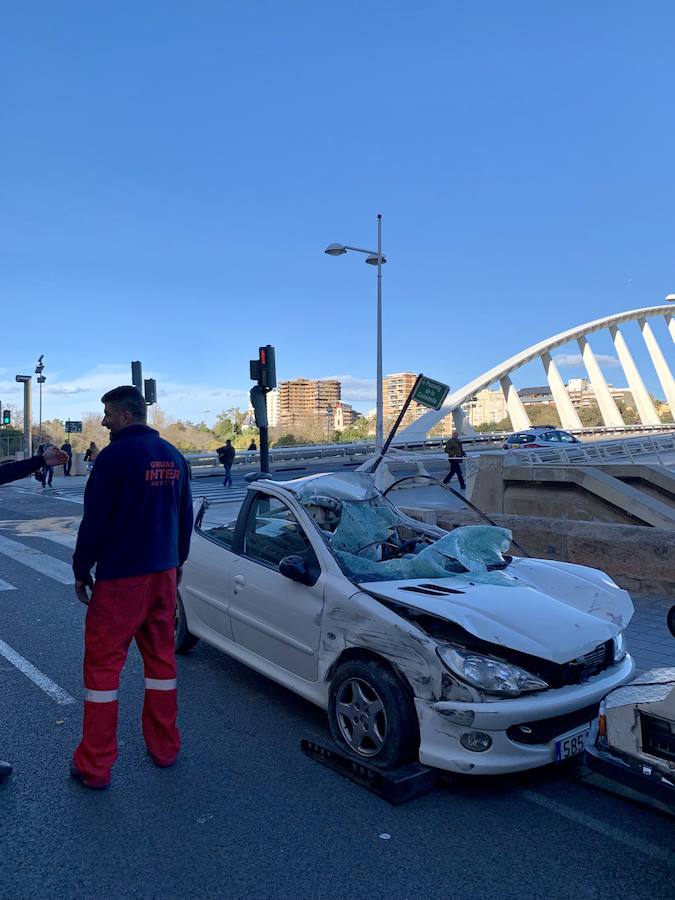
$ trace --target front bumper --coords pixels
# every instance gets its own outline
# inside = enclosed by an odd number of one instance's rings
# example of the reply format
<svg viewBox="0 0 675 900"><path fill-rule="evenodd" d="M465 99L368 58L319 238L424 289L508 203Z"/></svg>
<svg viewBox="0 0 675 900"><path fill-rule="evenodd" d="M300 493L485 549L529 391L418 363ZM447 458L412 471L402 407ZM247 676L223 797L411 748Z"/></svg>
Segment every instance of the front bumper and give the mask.
<svg viewBox="0 0 675 900"><path fill-rule="evenodd" d="M589 725L595 713L588 715L587 722L570 727L563 725L561 732L542 743L523 743L512 740L506 732L517 725L570 716L582 709L596 705L610 690L630 680L636 665L629 654L620 663L590 679L584 684L549 690L519 698L479 703L464 703L453 701L428 701L415 699L421 738L419 760L424 764L448 771L476 774L500 774L526 770L554 762L556 740L578 731L585 724ZM483 752L473 752L465 749L459 741L463 734L474 731L488 733L492 741L491 747Z"/></svg>
<svg viewBox="0 0 675 900"><path fill-rule="evenodd" d="M623 758L598 745L598 728L597 721L593 724L584 752L584 763L592 771L622 785L631 791L662 804L671 814L675 815L675 784L661 775L657 767L635 757Z"/></svg>

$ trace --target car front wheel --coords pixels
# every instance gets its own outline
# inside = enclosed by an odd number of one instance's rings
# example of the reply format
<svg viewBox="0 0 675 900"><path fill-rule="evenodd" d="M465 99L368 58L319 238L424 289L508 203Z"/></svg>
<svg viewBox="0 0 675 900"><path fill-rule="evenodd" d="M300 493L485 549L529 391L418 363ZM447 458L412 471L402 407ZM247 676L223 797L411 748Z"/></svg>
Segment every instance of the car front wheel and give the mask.
<svg viewBox="0 0 675 900"><path fill-rule="evenodd" d="M187 621L180 592L177 592L176 601L175 630L175 648L177 653L186 653L198 642L198 638L190 633L187 626Z"/></svg>
<svg viewBox="0 0 675 900"><path fill-rule="evenodd" d="M337 744L351 755L383 768L392 768L416 759L418 754L419 738L417 719L411 696L397 676L385 666L373 660L354 660L345 663L338 668L331 682L328 713L332 735Z"/></svg>

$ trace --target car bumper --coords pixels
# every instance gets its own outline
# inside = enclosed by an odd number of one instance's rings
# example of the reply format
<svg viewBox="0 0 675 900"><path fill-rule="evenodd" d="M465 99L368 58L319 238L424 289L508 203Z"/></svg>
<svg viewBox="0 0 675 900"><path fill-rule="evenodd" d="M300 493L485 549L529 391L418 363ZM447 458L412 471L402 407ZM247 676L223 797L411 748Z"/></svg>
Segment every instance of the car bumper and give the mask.
<svg viewBox="0 0 675 900"><path fill-rule="evenodd" d="M639 795L663 804L671 814L675 815L675 783L663 777L651 761L642 760L637 757L623 758L601 746L598 741L598 726L596 721L593 725L584 752L584 763L591 771L625 787Z"/></svg>
<svg viewBox="0 0 675 900"><path fill-rule="evenodd" d="M551 690L514 699L480 703L415 700L421 738L419 760L424 764L448 771L476 774L499 774L526 770L554 762L556 741L590 726L600 701L609 691L629 680L636 666L628 654L623 661L582 684ZM490 736L491 746L482 753L465 749L460 742L461 737L471 732L481 732ZM520 728L525 723L533 734L520 736ZM541 731L541 742L537 742L537 731ZM514 740L514 730L518 733L520 739ZM586 716L583 711L595 707ZM576 721L581 710L581 721Z"/></svg>

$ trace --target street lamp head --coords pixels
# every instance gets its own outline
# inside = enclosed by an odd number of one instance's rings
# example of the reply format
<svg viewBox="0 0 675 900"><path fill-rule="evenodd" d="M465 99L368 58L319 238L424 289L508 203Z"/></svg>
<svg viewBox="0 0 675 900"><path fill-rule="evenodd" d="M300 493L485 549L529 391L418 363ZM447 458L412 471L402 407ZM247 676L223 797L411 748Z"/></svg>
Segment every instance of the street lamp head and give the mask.
<svg viewBox="0 0 675 900"><path fill-rule="evenodd" d="M368 255L365 262L371 265L378 265L378 263L381 259L381 264L385 264L387 261L383 255L381 258L376 254L372 255Z"/></svg>
<svg viewBox="0 0 675 900"><path fill-rule="evenodd" d="M327 246L324 252L328 255L337 256L345 254L347 251L345 246L337 243L333 243Z"/></svg>
<svg viewBox="0 0 675 900"><path fill-rule="evenodd" d="M26 383L31 381L33 376L29 375L17 375L15 378L16 382L22 383Z"/></svg>
<svg viewBox="0 0 675 900"><path fill-rule="evenodd" d="M670 294L665 297L665 302L675 303L675 294Z"/></svg>

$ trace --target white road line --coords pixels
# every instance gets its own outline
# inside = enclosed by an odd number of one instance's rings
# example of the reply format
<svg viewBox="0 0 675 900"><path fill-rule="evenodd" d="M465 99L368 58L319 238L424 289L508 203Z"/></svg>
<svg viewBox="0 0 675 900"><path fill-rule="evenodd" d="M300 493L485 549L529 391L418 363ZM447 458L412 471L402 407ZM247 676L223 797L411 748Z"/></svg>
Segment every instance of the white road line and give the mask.
<svg viewBox="0 0 675 900"><path fill-rule="evenodd" d="M4 642L0 639L0 654L6 659L49 696L59 705L68 705L76 702L74 698Z"/></svg>
<svg viewBox="0 0 675 900"><path fill-rule="evenodd" d="M45 539L72 549L76 547L77 534L60 531L39 530L31 532L22 532L22 536L31 538L35 537Z"/></svg>
<svg viewBox="0 0 675 900"><path fill-rule="evenodd" d="M0 591L5 591L16 590L15 586L1 579L0 580Z"/></svg>
<svg viewBox="0 0 675 900"><path fill-rule="evenodd" d="M71 566L43 552L0 535L0 553L20 563L65 585L74 585L74 578Z"/></svg>
<svg viewBox="0 0 675 900"><path fill-rule="evenodd" d="M671 867L675 867L675 854L638 837L582 812L578 811L538 793L530 790L524 790L521 795L529 801L613 840Z"/></svg>

